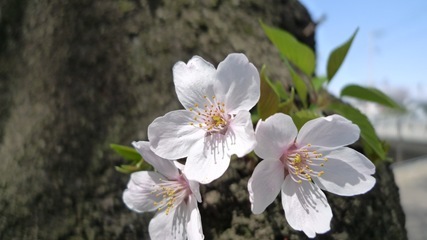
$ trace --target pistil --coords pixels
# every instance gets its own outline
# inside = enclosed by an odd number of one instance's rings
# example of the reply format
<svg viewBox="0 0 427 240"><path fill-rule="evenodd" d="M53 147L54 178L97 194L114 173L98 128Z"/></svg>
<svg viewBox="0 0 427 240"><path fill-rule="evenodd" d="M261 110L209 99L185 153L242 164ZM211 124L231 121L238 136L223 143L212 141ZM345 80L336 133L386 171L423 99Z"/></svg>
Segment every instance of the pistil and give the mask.
<svg viewBox="0 0 427 240"><path fill-rule="evenodd" d="M286 152L282 158L286 165L286 169L288 173L294 181L298 183L302 183L302 181L307 181L312 182L312 177L321 177L326 172L322 171L317 171L312 169L313 166L318 166L323 167L328 160L327 158L322 156L322 154L317 152L314 150L310 150L311 144L307 144L307 145L301 148L294 148L294 146L290 147L293 150Z"/></svg>
<svg viewBox="0 0 427 240"><path fill-rule="evenodd" d="M157 188L150 193L154 194L158 197L162 199L158 202L155 201L153 204L158 207L158 211L161 211L166 206L165 214L169 214L172 209L186 199L191 192L187 183L184 179L176 181L165 180L163 179L158 179L163 183L161 183L155 187Z"/></svg>
<svg viewBox="0 0 427 240"><path fill-rule="evenodd" d="M195 107L188 110L195 113L193 120L196 122L189 122L190 125L204 129L208 134L212 134L217 133L225 134L229 123L230 118L225 112L225 103L217 100L213 95L211 99L204 95L205 103L202 108L197 102L194 106Z"/></svg>

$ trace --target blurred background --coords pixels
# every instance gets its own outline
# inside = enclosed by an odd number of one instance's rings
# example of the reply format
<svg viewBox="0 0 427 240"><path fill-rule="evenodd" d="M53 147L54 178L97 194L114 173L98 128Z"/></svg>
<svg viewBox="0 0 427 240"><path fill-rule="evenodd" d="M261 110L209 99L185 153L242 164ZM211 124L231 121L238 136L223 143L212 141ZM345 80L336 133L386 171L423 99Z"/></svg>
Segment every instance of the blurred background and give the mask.
<svg viewBox="0 0 427 240"><path fill-rule="evenodd" d="M316 30L316 41L318 65L317 72L320 76L325 74L328 55L332 49L350 37L355 29L360 28L343 65L329 86L329 90L334 94L339 96L341 90L345 85L353 83L377 88L384 92L407 109L406 113L402 114L376 104L346 99L355 105L370 118L379 136L389 142L391 148L388 155L395 161L393 165L397 183L400 188L402 202L406 215L406 223L409 239L427 239L427 202L422 200L427 198L427 69L426 65L427 57L427 49L425 45L427 41L427 2L420 0L405 1L391 0L382 0L374 1L364 0L351 2L335 0L300 0L307 8L314 20L318 22Z"/></svg>

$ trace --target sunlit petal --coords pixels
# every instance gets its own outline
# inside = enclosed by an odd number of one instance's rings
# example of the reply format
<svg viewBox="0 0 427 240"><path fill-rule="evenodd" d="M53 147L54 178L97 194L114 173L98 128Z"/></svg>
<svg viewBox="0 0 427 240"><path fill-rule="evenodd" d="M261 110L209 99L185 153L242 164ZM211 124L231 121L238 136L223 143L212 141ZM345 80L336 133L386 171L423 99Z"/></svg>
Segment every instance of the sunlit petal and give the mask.
<svg viewBox="0 0 427 240"><path fill-rule="evenodd" d="M264 121L260 120L257 125L255 132L257 143L255 149L255 153L260 157L264 159L270 158L273 159L278 159L285 153L287 149L294 141L297 135L297 129L292 120L289 116L281 113L279 113L271 116Z"/></svg>
<svg viewBox="0 0 427 240"><path fill-rule="evenodd" d="M279 193L282 185L284 181L284 167L283 163L278 160L263 160L258 164L249 180L248 184L248 188L250 197L251 207L253 213L258 214L262 213L266 208L269 205L275 200Z"/></svg>
<svg viewBox="0 0 427 240"><path fill-rule="evenodd" d="M282 203L287 221L292 228L303 231L308 237L313 238L315 237L316 233L324 233L330 230L330 223L332 216L332 211L323 192L313 183L305 181L299 184L294 181L289 177L287 177L282 187Z"/></svg>
<svg viewBox="0 0 427 240"><path fill-rule="evenodd" d="M309 144L326 147L336 147L345 146L353 143L359 139L360 131L359 127L343 117L338 115L331 115L331 116L319 118L314 119L308 122L301 128L296 141L298 146L301 146Z"/></svg>

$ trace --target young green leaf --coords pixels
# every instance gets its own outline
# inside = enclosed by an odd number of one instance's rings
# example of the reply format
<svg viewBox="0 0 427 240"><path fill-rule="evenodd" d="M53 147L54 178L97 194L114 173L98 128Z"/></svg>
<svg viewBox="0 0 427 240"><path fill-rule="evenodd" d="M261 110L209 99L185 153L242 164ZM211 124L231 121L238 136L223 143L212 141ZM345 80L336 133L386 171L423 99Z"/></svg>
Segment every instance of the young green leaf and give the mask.
<svg viewBox="0 0 427 240"><path fill-rule="evenodd" d="M289 115L296 109L294 102L295 91L293 87L291 90L291 94L288 99L284 102L281 102L279 105L278 113L279 112Z"/></svg>
<svg viewBox="0 0 427 240"><path fill-rule="evenodd" d="M267 36L276 47L282 55L283 55L303 72L308 76L310 76L313 74L315 67L315 56L313 51L309 47L304 44L300 42L293 36L289 33L287 31L272 27L269 26L260 21L260 23L264 31Z"/></svg>
<svg viewBox="0 0 427 240"><path fill-rule="evenodd" d="M328 82L328 79L325 77L314 77L312 80L313 86L316 92L318 92L322 87L324 83Z"/></svg>
<svg viewBox="0 0 427 240"><path fill-rule="evenodd" d="M119 167L120 166L115 166L115 168L114 166L115 170L121 173L125 174L129 174L132 173L128 171Z"/></svg>
<svg viewBox="0 0 427 240"><path fill-rule="evenodd" d="M276 81L272 82L270 80L271 85L276 93L282 101L283 100L287 100L289 97L289 95L284 88L282 83L280 81Z"/></svg>
<svg viewBox="0 0 427 240"><path fill-rule="evenodd" d="M116 171L118 171L118 172L126 174L130 174L137 171L137 168L135 166L127 165L122 165L120 166L115 166Z"/></svg>
<svg viewBox="0 0 427 240"><path fill-rule="evenodd" d="M259 101L257 106L257 110L258 114L261 119L265 119L274 114L277 112L279 105L280 99L279 97L274 90L270 81L266 75L266 68L264 65L261 70L260 76L261 78L261 92Z"/></svg>
<svg viewBox="0 0 427 240"><path fill-rule="evenodd" d="M140 160L129 165L123 164L120 166L115 166L115 169L120 172L123 173L128 174L139 171L149 170L153 170L153 167L146 162L142 159L140 159Z"/></svg>
<svg viewBox="0 0 427 240"><path fill-rule="evenodd" d="M333 50L329 57L327 67L327 77L329 81L331 81L343 62L354 39L358 31L358 29L356 29L352 36L345 43Z"/></svg>
<svg viewBox="0 0 427 240"><path fill-rule="evenodd" d="M355 124L358 125L361 131L361 137L364 141L364 142L370 146L381 159L385 159L386 154L378 137L372 125L367 117L357 109L349 105L342 103L333 103L329 105L329 109L334 111L339 114L345 117L351 121Z"/></svg>
<svg viewBox="0 0 427 240"><path fill-rule="evenodd" d="M304 81L295 71L289 62L285 60L285 64L287 65L292 78L293 83L299 97L303 104L306 109L307 106L307 92L308 92L306 83Z"/></svg>
<svg viewBox="0 0 427 240"><path fill-rule="evenodd" d="M364 87L357 85L347 85L341 92L341 96L345 96L357 98L363 100L374 102L388 107L400 110L404 109L397 103L395 101L379 90L375 88L369 87Z"/></svg>
<svg viewBox="0 0 427 240"><path fill-rule="evenodd" d="M293 121L296 126L298 130L307 122L311 120L319 117L315 112L308 110L302 110L297 112L291 116Z"/></svg>
<svg viewBox="0 0 427 240"><path fill-rule="evenodd" d="M253 124L258 124L256 123L260 120L259 113L258 115L257 111L251 111L251 120Z"/></svg>
<svg viewBox="0 0 427 240"><path fill-rule="evenodd" d="M126 160L131 161L137 161L141 160L142 157L141 156L135 149L127 146L115 144L110 144L110 147L118 154Z"/></svg>

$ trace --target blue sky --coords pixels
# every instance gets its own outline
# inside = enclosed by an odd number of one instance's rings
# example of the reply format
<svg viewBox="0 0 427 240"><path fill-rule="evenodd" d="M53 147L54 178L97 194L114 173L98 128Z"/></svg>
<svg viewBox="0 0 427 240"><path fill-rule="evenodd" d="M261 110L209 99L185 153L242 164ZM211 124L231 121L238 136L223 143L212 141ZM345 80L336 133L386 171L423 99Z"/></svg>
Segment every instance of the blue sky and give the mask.
<svg viewBox="0 0 427 240"><path fill-rule="evenodd" d="M331 92L338 94L343 86L351 83L376 87L388 93L395 94L399 92L407 93L407 97L427 101L427 0L400 1L394 0L364 0L354 1L332 0L300 0L306 7L315 21L323 16L327 18L318 26L316 34L318 66L317 67L317 74L325 76L327 59L331 50L348 39L358 26L359 31L343 65L329 86Z"/></svg>

